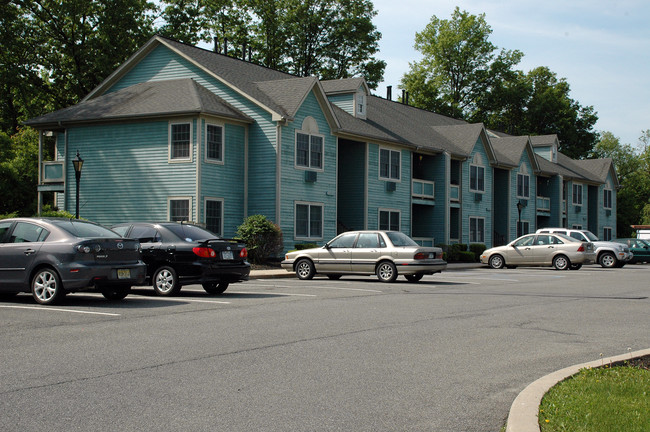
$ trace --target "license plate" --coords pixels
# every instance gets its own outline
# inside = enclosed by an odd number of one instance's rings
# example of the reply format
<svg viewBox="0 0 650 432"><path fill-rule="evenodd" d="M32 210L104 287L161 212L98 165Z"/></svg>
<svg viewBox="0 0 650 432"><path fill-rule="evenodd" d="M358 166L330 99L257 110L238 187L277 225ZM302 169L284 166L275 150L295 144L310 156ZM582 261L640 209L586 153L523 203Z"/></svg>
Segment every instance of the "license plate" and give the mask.
<svg viewBox="0 0 650 432"><path fill-rule="evenodd" d="M221 251L222 259L227 260L233 260L233 252L231 251Z"/></svg>
<svg viewBox="0 0 650 432"><path fill-rule="evenodd" d="M118 269L117 271L117 275L118 279L129 279L131 278L130 273L130 269Z"/></svg>

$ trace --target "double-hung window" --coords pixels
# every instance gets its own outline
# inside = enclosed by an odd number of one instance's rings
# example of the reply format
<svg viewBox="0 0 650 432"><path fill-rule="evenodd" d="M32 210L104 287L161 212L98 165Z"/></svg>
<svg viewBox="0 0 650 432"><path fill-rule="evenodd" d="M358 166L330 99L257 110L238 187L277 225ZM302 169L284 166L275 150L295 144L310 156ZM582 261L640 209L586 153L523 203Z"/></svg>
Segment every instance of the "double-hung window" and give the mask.
<svg viewBox="0 0 650 432"><path fill-rule="evenodd" d="M323 235L323 204L301 203L297 203L295 209L295 235L297 238L314 239L320 239Z"/></svg>
<svg viewBox="0 0 650 432"><path fill-rule="evenodd" d="M400 212L393 210L379 210L379 229L381 230L400 231Z"/></svg>
<svg viewBox="0 0 650 432"><path fill-rule="evenodd" d="M470 217L469 221L470 223L470 243L484 243L485 239L485 218Z"/></svg>
<svg viewBox="0 0 650 432"><path fill-rule="evenodd" d="M174 123L170 125L170 160L191 160L191 123Z"/></svg>
<svg viewBox="0 0 650 432"><path fill-rule="evenodd" d="M387 180L400 180L401 152L393 150L385 149L380 149L379 162L379 171L380 169L379 178Z"/></svg>
<svg viewBox="0 0 650 432"><path fill-rule="evenodd" d="M207 124L206 127L206 160L213 162L223 162L223 127L211 124Z"/></svg>
<svg viewBox="0 0 650 432"><path fill-rule="evenodd" d="M189 221L190 219L190 198L169 198L169 220L174 222Z"/></svg>
<svg viewBox="0 0 650 432"><path fill-rule="evenodd" d="M223 235L223 201L215 199L206 199L205 204L205 218L206 228L210 231L221 236Z"/></svg>
<svg viewBox="0 0 650 432"><path fill-rule="evenodd" d="M610 227L604 227L603 230L603 241L611 241L612 239L612 228Z"/></svg>
<svg viewBox="0 0 650 432"><path fill-rule="evenodd" d="M474 165L470 165L470 192L485 192L485 168L482 166Z"/></svg>
<svg viewBox="0 0 650 432"><path fill-rule="evenodd" d="M530 231L530 226L528 221L518 221L517 224L517 230L516 237L520 237L521 236L529 233Z"/></svg>
<svg viewBox="0 0 650 432"><path fill-rule="evenodd" d="M607 209L612 209L612 201L613 197L612 190L610 189L604 189L603 192L603 198L604 208Z"/></svg>
<svg viewBox="0 0 650 432"><path fill-rule="evenodd" d="M517 174L517 198L523 198L528 199L530 196L530 176L525 174Z"/></svg>
<svg viewBox="0 0 650 432"><path fill-rule="evenodd" d="M572 186L572 204L575 205L581 206L583 203L583 188L581 184L575 184L575 182Z"/></svg>
<svg viewBox="0 0 650 432"><path fill-rule="evenodd" d="M296 136L296 165L299 167L317 169L323 169L323 137L316 135L306 134L298 132Z"/></svg>

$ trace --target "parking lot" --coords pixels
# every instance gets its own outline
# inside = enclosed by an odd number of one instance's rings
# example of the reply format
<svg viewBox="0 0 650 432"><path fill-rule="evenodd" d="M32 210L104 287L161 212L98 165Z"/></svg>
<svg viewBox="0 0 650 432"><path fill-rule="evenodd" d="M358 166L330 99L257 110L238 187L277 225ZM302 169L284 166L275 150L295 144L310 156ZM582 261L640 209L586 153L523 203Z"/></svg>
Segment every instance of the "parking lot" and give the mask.
<svg viewBox="0 0 650 432"><path fill-rule="evenodd" d="M4 414L0 420L1 430L164 430L293 431L316 430L499 431L515 396L529 383L554 370L585 361L650 347L648 308L650 265L629 265L620 270L589 266L577 271L528 268L497 270L482 268L443 272L412 284L401 278L393 283L380 283L373 277L345 277L336 281L318 277L306 282L295 278L259 279L233 285L221 296L208 296L200 286L184 287L179 297L155 297L151 288L136 288L123 302L108 302L100 294L71 294L58 306L39 306L26 293L0 303L2 366L0 407Z"/></svg>

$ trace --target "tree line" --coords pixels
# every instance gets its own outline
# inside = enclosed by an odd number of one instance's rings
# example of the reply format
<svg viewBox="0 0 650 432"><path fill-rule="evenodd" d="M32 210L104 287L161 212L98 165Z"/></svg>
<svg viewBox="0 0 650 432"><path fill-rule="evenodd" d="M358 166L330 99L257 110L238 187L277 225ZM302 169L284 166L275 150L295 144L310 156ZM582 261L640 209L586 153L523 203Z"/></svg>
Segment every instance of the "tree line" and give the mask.
<svg viewBox="0 0 650 432"><path fill-rule="evenodd" d="M373 90L382 81L386 63L378 57L381 34L371 20L378 14L370 0L160 0L11 0L0 5L0 191L6 199L0 200L0 214L15 211L32 215L35 209L37 169L37 134L20 124L27 119L77 103L156 33L189 44L210 44L221 52L299 76L315 76L323 80L362 76ZM401 87L409 93L409 104L472 122L483 122L488 128L515 135L557 134L561 141L561 151L575 159L604 153L601 136L593 128L598 118L592 106L583 106L569 97L570 85L544 66L525 73L515 68L523 56L521 51L500 49L490 42L491 29L483 14L476 16L456 8L450 19L432 17L429 24L415 35L415 46L423 55L423 59L412 64L401 80ZM641 222L643 209L637 212L639 205L620 207L629 210L631 215L619 219ZM641 159L641 153L632 150L631 157Z"/></svg>

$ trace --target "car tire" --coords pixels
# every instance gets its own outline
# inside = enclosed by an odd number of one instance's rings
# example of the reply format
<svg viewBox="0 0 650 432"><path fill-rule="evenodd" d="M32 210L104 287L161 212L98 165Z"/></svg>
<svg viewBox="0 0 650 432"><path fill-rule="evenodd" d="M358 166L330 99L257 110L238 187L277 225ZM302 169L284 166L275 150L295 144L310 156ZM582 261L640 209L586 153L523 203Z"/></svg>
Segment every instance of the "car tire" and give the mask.
<svg viewBox="0 0 650 432"><path fill-rule="evenodd" d="M387 282L387 283L395 281L398 276L396 266L392 262L388 261L381 261L377 266L376 270L376 274L378 278L381 282Z"/></svg>
<svg viewBox="0 0 650 432"><path fill-rule="evenodd" d="M222 282L217 282L203 283L202 286L203 288L208 294L215 295L221 294L226 291L229 285L229 281L220 281Z"/></svg>
<svg viewBox="0 0 650 432"><path fill-rule="evenodd" d="M331 280L339 280L342 276L343 275L337 274L330 274L326 276Z"/></svg>
<svg viewBox="0 0 650 432"><path fill-rule="evenodd" d="M570 260L564 255L558 255L553 258L553 267L557 270L567 270L571 265Z"/></svg>
<svg viewBox="0 0 650 432"><path fill-rule="evenodd" d="M504 267L505 263L503 257L500 255L496 254L496 255L491 256L489 260L489 266L494 269L500 269Z"/></svg>
<svg viewBox="0 0 650 432"><path fill-rule="evenodd" d="M423 274L413 274L411 275L405 275L405 278L410 282L418 282L423 278Z"/></svg>
<svg viewBox="0 0 650 432"><path fill-rule="evenodd" d="M582 266L582 264L571 264L570 266L570 270L579 270Z"/></svg>
<svg viewBox="0 0 650 432"><path fill-rule="evenodd" d="M175 270L172 267L164 266L157 269L153 275L152 282L153 287L156 294L162 296L172 296L177 295L181 288L178 276Z"/></svg>
<svg viewBox="0 0 650 432"><path fill-rule="evenodd" d="M314 265L312 261L308 259L301 259L296 263L295 270L297 277L302 280L309 280L313 278L316 272L315 271Z"/></svg>
<svg viewBox="0 0 650 432"><path fill-rule="evenodd" d="M54 304L61 300L65 295L64 289L59 276L57 272L50 268L42 268L33 277L31 283L31 289L34 300L39 304L48 305Z"/></svg>
<svg viewBox="0 0 650 432"><path fill-rule="evenodd" d="M108 287L101 290L103 296L108 300L113 301L117 301L122 300L130 293L131 287L129 286L117 286L115 287Z"/></svg>
<svg viewBox="0 0 650 432"><path fill-rule="evenodd" d="M615 255L611 252L604 252L600 255L599 260L599 264L604 268L614 268L616 265L618 260L616 259Z"/></svg>

